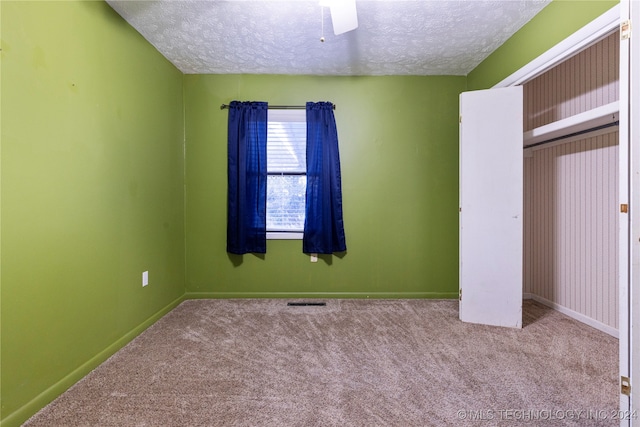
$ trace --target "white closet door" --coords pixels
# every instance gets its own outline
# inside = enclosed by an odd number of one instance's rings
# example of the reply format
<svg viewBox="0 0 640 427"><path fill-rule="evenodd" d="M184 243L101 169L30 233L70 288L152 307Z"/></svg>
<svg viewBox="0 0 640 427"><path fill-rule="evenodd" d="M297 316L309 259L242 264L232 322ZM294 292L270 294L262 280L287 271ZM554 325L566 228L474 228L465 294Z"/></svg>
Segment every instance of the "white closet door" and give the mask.
<svg viewBox="0 0 640 427"><path fill-rule="evenodd" d="M636 27L631 29L632 36L628 38L622 37L620 44L620 116L619 167L620 173L619 192L620 204L629 204L628 213L620 213L619 263L620 297L619 345L621 385L630 385L630 396L621 392L620 396L621 426L640 426L640 395L639 391L640 371L640 351L638 347L640 340L640 181L640 107L640 42L637 24L640 20L640 2L623 0L619 3L621 7L621 23L629 19ZM630 379L622 381L623 376Z"/></svg>
<svg viewBox="0 0 640 427"><path fill-rule="evenodd" d="M460 302L459 312L461 320L467 322L520 328L522 324L523 226L522 214L523 210L523 94L521 85L512 87L461 93L460 98Z"/></svg>

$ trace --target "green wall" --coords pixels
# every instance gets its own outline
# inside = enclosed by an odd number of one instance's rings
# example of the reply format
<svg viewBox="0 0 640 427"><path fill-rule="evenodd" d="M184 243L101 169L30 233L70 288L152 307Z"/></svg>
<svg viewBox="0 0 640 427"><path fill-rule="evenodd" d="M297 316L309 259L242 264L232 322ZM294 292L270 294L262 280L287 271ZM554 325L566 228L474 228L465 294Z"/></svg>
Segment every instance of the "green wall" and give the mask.
<svg viewBox="0 0 640 427"><path fill-rule="evenodd" d="M184 293L184 190L182 74L115 13L105 2L25 2L2 1L2 29L1 228L1 354L2 426L17 425L82 376L181 299ZM141 273L149 270L150 286L141 288Z"/></svg>
<svg viewBox="0 0 640 427"><path fill-rule="evenodd" d="M465 89L465 77L331 77L255 75L197 76L185 76L187 225L187 297L299 296L342 297L455 297L458 289L458 94ZM272 104L303 105L307 101L327 100L335 103L341 158L345 228L348 250L345 256L322 256L317 264L303 254L301 241L268 241L266 256L229 256L226 252L226 129L227 111L220 111L220 104L235 100L265 100Z"/></svg>
<svg viewBox="0 0 640 427"><path fill-rule="evenodd" d="M468 90L484 89L491 87L518 70L543 53L619 3L619 0L554 0L515 34L473 70L468 76Z"/></svg>

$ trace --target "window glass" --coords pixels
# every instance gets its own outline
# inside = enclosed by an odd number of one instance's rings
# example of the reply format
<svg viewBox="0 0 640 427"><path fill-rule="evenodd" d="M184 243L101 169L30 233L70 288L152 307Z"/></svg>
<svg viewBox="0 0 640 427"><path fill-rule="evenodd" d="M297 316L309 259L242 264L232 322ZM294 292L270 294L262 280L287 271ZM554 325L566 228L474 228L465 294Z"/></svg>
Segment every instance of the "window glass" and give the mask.
<svg viewBox="0 0 640 427"><path fill-rule="evenodd" d="M270 110L268 114L267 147L267 232L302 232L304 227L306 183L306 110Z"/></svg>

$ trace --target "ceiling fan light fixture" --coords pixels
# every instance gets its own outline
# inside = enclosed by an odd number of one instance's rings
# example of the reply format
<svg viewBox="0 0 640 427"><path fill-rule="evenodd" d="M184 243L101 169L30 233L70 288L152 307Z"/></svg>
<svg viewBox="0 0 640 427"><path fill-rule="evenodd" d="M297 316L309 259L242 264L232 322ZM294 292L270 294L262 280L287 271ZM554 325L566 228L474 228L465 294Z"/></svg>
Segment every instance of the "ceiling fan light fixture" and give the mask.
<svg viewBox="0 0 640 427"><path fill-rule="evenodd" d="M355 0L320 0L319 3L321 7L329 7L335 36L339 35L358 28L358 21Z"/></svg>

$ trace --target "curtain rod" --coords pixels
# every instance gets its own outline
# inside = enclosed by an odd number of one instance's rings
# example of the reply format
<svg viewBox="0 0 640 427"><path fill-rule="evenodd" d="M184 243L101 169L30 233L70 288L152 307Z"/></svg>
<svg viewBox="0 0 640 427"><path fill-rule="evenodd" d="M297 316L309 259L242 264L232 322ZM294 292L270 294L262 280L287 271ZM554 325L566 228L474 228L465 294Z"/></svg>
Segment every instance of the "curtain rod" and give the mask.
<svg viewBox="0 0 640 427"><path fill-rule="evenodd" d="M301 106L281 105L269 105L267 109L282 110L305 109L306 109L306 106ZM228 104L222 104L220 108L221 110L230 108ZM332 107L335 111L336 107L335 104L332 104Z"/></svg>

